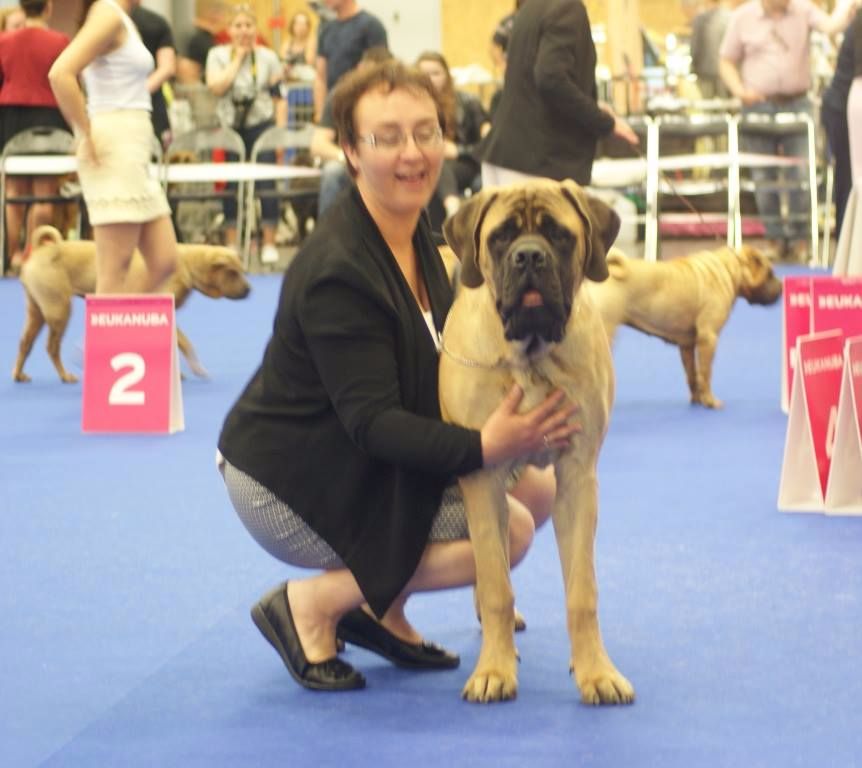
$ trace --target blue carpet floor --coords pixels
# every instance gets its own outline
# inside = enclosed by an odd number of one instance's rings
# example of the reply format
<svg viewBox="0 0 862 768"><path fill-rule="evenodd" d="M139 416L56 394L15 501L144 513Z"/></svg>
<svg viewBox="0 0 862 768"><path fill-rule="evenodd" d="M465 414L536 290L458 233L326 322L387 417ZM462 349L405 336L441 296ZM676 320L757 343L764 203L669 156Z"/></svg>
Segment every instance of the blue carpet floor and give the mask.
<svg viewBox="0 0 862 768"><path fill-rule="evenodd" d="M360 650L346 654L369 678L364 693L318 695L299 689L249 620L248 607L272 584L298 574L260 551L237 522L213 465L214 444L223 416L259 360L270 329L280 278L258 275L251 297L236 304L195 295L178 317L213 379L184 381L186 431L170 437L84 436L80 430L80 385L59 384L39 341L28 366L31 385L0 381L0 761L3 766L600 766L862 766L862 520L778 513L776 500L786 421L779 409L780 309L738 305L720 340L713 387L726 406L720 413L690 407L677 350L651 338L623 330L615 348L619 392L601 462L601 504L597 559L602 629L609 652L637 689L633 707L596 709L583 706L567 673L568 655L559 567L551 527L544 528L513 581L530 628L518 638L520 691L516 702L488 707L463 703L458 694L478 654L480 638L468 589L413 600L410 616L422 632L462 654L462 668L446 673L405 673ZM23 317L23 294L16 280L0 280L0 356L11 370ZM79 303L63 349L70 362L83 336Z"/></svg>

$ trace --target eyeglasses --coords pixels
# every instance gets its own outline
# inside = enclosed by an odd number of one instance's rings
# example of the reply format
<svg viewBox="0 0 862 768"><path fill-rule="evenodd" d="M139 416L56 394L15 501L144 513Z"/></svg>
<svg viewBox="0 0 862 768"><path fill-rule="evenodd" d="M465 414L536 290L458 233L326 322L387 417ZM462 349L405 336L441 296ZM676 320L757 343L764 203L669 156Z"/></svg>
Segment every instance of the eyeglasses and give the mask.
<svg viewBox="0 0 862 768"><path fill-rule="evenodd" d="M394 151L403 150L407 145L408 135L400 129L384 129L378 132L373 132L363 136L359 136L358 140L368 144L376 149L383 151ZM442 130L439 125L423 125L415 128L412 132L413 141L417 148L421 150L433 149L440 145L443 135Z"/></svg>

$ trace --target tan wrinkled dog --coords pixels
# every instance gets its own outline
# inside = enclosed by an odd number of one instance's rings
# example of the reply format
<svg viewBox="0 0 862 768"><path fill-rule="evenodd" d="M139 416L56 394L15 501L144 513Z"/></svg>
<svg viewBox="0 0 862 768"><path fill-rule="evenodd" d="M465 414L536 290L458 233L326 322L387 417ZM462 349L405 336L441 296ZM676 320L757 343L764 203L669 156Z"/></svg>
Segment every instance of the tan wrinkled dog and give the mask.
<svg viewBox="0 0 862 768"><path fill-rule="evenodd" d="M30 378L23 369L36 338L45 323L49 329L47 352L61 380L67 383L77 382L77 377L66 370L60 357L60 348L71 313L73 297L94 293L96 284L95 245L92 241L64 241L58 230L50 226L40 226L31 235L31 254L21 267L20 280L27 296L25 321L20 341L18 354L12 374L14 382L29 382ZM213 298L243 299L248 295L250 288L241 263L233 250L219 246L184 244L178 246L179 257L177 269L162 289L174 295L176 308L182 306L193 289ZM177 345L196 376L208 376L188 338L177 328ZM130 265L129 280L138 285L146 265L140 253L136 251Z"/></svg>
<svg viewBox="0 0 862 768"><path fill-rule="evenodd" d="M619 219L609 207L591 198L573 182L538 180L514 186L484 191L470 199L445 225L446 240L461 260L461 282L443 334L440 367L441 411L448 421L479 429L515 382L525 391L521 409L533 408L558 387L580 408L581 431L564 451L546 450L529 460L539 466L554 465L557 482L553 519L565 584L567 617L571 646L570 664L583 701L592 704L626 704L634 700L634 688L612 663L604 648L598 624L594 548L598 509L597 462L613 401L614 380L610 351L600 317L580 287L585 278L600 280L607 276L605 255L619 228ZM468 700L486 702L515 698L517 690L517 662L513 637L514 598L509 575L508 520L505 486L511 464L476 472L460 479L476 561L478 598L483 637L479 660L461 695Z"/></svg>
<svg viewBox="0 0 862 768"><path fill-rule="evenodd" d="M752 304L771 305L781 297L782 283L775 275L767 257L752 247L744 246L737 251L726 247L704 251L666 261L648 262L638 259L628 259L619 249L612 249L608 256L609 280L589 284L588 289L603 319L608 337L612 342L619 325L627 325L678 346L691 395L691 403L719 409L722 405L711 389L712 369L719 334L727 321L738 296Z"/></svg>

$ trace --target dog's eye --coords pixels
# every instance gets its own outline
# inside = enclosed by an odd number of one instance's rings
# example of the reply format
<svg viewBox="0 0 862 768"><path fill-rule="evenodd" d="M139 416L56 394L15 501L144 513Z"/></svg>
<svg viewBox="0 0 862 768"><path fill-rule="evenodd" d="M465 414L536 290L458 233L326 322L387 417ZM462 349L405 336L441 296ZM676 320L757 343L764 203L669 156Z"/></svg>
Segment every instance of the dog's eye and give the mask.
<svg viewBox="0 0 862 768"><path fill-rule="evenodd" d="M544 216L539 226L539 233L558 251L567 251L572 249L574 245L574 235L566 228L560 225L552 218L548 216Z"/></svg>
<svg viewBox="0 0 862 768"><path fill-rule="evenodd" d="M519 233L519 229L517 223L514 219L508 219L492 231L488 238L488 246L493 251L505 250L517 237Z"/></svg>

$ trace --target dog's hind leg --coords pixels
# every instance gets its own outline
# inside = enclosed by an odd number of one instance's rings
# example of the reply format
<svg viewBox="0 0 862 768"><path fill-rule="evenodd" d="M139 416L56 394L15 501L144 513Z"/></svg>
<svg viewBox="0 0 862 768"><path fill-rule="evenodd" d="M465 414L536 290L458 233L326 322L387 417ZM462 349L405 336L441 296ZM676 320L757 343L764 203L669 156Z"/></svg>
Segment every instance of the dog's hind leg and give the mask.
<svg viewBox="0 0 862 768"><path fill-rule="evenodd" d="M574 461L565 461L565 457L556 465L557 493L553 514L553 520L565 585L568 628L571 642L571 666L583 702L587 704L625 704L634 701L634 690L631 684L616 668L605 650L599 627L597 611L598 595L594 565L594 542L597 523L597 481L594 470L586 471Z"/></svg>
<svg viewBox="0 0 862 768"><path fill-rule="evenodd" d="M46 321L39 307L30 294L25 289L26 299L26 314L25 323L19 343L18 355L12 373L13 380L17 382L30 382L31 378L23 371L24 365L32 349L34 342Z"/></svg>
<svg viewBox="0 0 862 768"><path fill-rule="evenodd" d="M66 371L61 359L60 353L61 343L67 327L71 313L71 298L67 298L52 309L45 317L49 330L47 345L47 352L61 380L65 383L74 383L78 382L78 377Z"/></svg>
<svg viewBox="0 0 862 768"><path fill-rule="evenodd" d="M187 336L177 326L176 330L177 338L177 345L187 362L190 368L195 375L201 378L209 378L209 373L202 365L193 346Z"/></svg>
<svg viewBox="0 0 862 768"><path fill-rule="evenodd" d="M482 648L475 668L462 691L462 697L472 702L490 702L514 699L517 693L517 657L514 642L514 596L509 575L509 554L508 507L505 494L504 477L501 473L478 472L460 479L476 565L476 593L482 625Z"/></svg>

